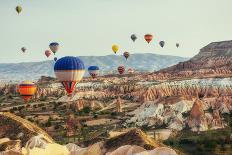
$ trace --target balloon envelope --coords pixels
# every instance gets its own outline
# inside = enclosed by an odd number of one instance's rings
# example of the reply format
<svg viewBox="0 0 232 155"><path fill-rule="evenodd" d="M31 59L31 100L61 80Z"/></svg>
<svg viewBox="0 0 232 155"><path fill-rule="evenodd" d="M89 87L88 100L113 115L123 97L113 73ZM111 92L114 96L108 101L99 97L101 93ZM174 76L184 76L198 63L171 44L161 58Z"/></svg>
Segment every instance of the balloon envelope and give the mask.
<svg viewBox="0 0 232 155"><path fill-rule="evenodd" d="M134 69L130 68L128 70L129 75L130 74L134 73Z"/></svg>
<svg viewBox="0 0 232 155"><path fill-rule="evenodd" d="M58 51L59 47L59 44L57 42L54 42L50 43L49 47L54 54Z"/></svg>
<svg viewBox="0 0 232 155"><path fill-rule="evenodd" d="M153 37L154 36L150 34L146 34L144 37L144 39L148 42L146 43L150 43L152 41Z"/></svg>
<svg viewBox="0 0 232 155"><path fill-rule="evenodd" d="M130 54L129 52L124 52L123 54L126 59L129 59L127 58L131 55Z"/></svg>
<svg viewBox="0 0 232 155"><path fill-rule="evenodd" d="M97 66L90 66L88 69L89 74L93 77L91 78L96 78L99 74L99 67Z"/></svg>
<svg viewBox="0 0 232 155"><path fill-rule="evenodd" d="M16 10L18 14L22 11L22 7L20 6L16 6L15 10Z"/></svg>
<svg viewBox="0 0 232 155"><path fill-rule="evenodd" d="M178 43L176 43L176 47L179 48L180 44Z"/></svg>
<svg viewBox="0 0 232 155"><path fill-rule="evenodd" d="M119 46L117 45L112 45L112 49L115 54L118 52L119 48Z"/></svg>
<svg viewBox="0 0 232 155"><path fill-rule="evenodd" d="M51 51L50 50L46 50L45 53L45 54L48 58L51 54Z"/></svg>
<svg viewBox="0 0 232 155"><path fill-rule="evenodd" d="M165 41L160 41L159 43L162 48L164 47L165 43Z"/></svg>
<svg viewBox="0 0 232 155"><path fill-rule="evenodd" d="M18 90L20 94L24 100L26 102L30 100L35 93L36 91L36 86L33 82L27 81L23 81L23 82L19 84L19 86Z"/></svg>
<svg viewBox="0 0 232 155"><path fill-rule="evenodd" d="M23 53L26 52L26 48L24 47L22 47L21 50Z"/></svg>
<svg viewBox="0 0 232 155"><path fill-rule="evenodd" d="M134 34L132 34L131 37L132 41L135 42L137 38L138 37Z"/></svg>
<svg viewBox="0 0 232 155"><path fill-rule="evenodd" d="M123 74L125 71L125 67L123 66L119 66L118 69L119 74Z"/></svg>
<svg viewBox="0 0 232 155"><path fill-rule="evenodd" d="M82 79L85 72L85 69L83 61L80 58L71 56L67 56L57 60L54 67L54 71L57 78L63 85L65 88L68 94L71 95L76 86L81 80Z"/></svg>

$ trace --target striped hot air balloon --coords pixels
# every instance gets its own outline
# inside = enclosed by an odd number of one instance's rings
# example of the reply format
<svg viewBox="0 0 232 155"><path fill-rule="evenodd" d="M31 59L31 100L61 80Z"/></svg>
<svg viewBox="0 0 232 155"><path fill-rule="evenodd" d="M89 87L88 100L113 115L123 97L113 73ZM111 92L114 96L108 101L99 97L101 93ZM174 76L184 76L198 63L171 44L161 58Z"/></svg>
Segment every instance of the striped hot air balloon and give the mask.
<svg viewBox="0 0 232 155"><path fill-rule="evenodd" d="M26 103L27 102L32 98L32 96L35 94L36 90L36 86L33 82L27 81L23 81L23 82L19 84L18 89L18 90L20 94Z"/></svg>
<svg viewBox="0 0 232 155"><path fill-rule="evenodd" d="M126 59L127 60L130 55L130 53L128 52L124 52L123 54Z"/></svg>
<svg viewBox="0 0 232 155"><path fill-rule="evenodd" d="M88 69L89 74L93 77L91 78L96 78L99 74L99 67L97 66L90 66Z"/></svg>
<svg viewBox="0 0 232 155"><path fill-rule="evenodd" d="M50 43L49 47L54 54L58 51L59 47L59 43L55 42L51 42L53 43Z"/></svg>
<svg viewBox="0 0 232 155"><path fill-rule="evenodd" d="M119 74L123 74L125 71L125 67L123 66L119 66L118 69Z"/></svg>
<svg viewBox="0 0 232 155"><path fill-rule="evenodd" d="M152 41L153 37L154 36L150 34L146 34L144 37L144 39L148 42L146 43L150 43Z"/></svg>
<svg viewBox="0 0 232 155"><path fill-rule="evenodd" d="M57 60L54 67L54 71L57 78L63 85L65 88L69 96L70 95L71 95L76 86L81 80L82 79L85 72L85 69L83 61L80 58L71 56L67 56Z"/></svg>

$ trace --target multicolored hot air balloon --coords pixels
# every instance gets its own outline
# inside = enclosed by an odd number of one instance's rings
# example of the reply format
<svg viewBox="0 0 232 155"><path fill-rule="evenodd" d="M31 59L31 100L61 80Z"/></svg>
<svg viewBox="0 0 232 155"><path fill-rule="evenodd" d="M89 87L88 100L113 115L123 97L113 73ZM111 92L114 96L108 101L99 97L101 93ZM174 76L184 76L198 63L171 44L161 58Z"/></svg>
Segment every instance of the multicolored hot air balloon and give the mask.
<svg viewBox="0 0 232 155"><path fill-rule="evenodd" d="M99 67L97 66L90 66L88 69L89 74L93 77L91 78L96 78L99 74Z"/></svg>
<svg viewBox="0 0 232 155"><path fill-rule="evenodd" d="M130 53L128 52L124 52L123 54L126 59L127 60L130 55Z"/></svg>
<svg viewBox="0 0 232 155"><path fill-rule="evenodd" d="M118 69L119 74L123 74L125 71L125 67L123 66L119 66Z"/></svg>
<svg viewBox="0 0 232 155"><path fill-rule="evenodd" d="M159 44L162 48L164 47L165 43L165 41L160 41Z"/></svg>
<svg viewBox="0 0 232 155"><path fill-rule="evenodd" d="M58 51L59 47L59 44L57 42L54 42L50 43L49 47L54 54Z"/></svg>
<svg viewBox="0 0 232 155"><path fill-rule="evenodd" d="M72 95L73 91L78 83L80 82L83 77L84 73L85 73L85 69L83 61L80 58L71 56L65 56L67 57L63 57L57 60L54 67L54 71L57 78L63 85L65 88L68 94L68 95Z"/></svg>
<svg viewBox="0 0 232 155"><path fill-rule="evenodd" d="M144 37L144 39L148 42L146 43L150 43L152 41L153 37L154 36L150 34L146 34Z"/></svg>
<svg viewBox="0 0 232 155"><path fill-rule="evenodd" d="M45 53L45 54L48 58L51 54L51 51L50 50L46 50Z"/></svg>
<svg viewBox="0 0 232 155"><path fill-rule="evenodd" d="M128 72L129 74L133 74L134 73L134 69L130 68L129 67Z"/></svg>
<svg viewBox="0 0 232 155"><path fill-rule="evenodd" d="M132 41L135 42L137 38L136 34L132 34L131 37Z"/></svg>
<svg viewBox="0 0 232 155"><path fill-rule="evenodd" d="M54 57L54 61L57 61L58 58L56 57Z"/></svg>
<svg viewBox="0 0 232 155"><path fill-rule="evenodd" d="M119 46L117 45L112 45L112 49L115 54L118 52L119 48Z"/></svg>
<svg viewBox="0 0 232 155"><path fill-rule="evenodd" d="M33 82L27 81L23 81L23 82L19 84L19 86L18 90L20 94L26 103L27 102L32 98L32 96L35 94L36 90L36 86Z"/></svg>
<svg viewBox="0 0 232 155"><path fill-rule="evenodd" d="M179 48L180 44L178 43L176 43L176 47Z"/></svg>
<svg viewBox="0 0 232 155"><path fill-rule="evenodd" d="M22 47L21 50L24 54L26 51L26 47Z"/></svg>
<svg viewBox="0 0 232 155"><path fill-rule="evenodd" d="M20 6L16 6L15 10L16 10L18 14L21 13L22 9L22 7Z"/></svg>

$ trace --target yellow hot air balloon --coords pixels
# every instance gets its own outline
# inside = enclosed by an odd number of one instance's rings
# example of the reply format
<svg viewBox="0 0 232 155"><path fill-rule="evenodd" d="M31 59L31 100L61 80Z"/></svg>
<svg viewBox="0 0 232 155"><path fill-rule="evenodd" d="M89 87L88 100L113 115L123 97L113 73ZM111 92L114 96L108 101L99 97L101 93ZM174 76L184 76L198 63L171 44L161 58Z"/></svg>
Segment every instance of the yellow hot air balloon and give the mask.
<svg viewBox="0 0 232 155"><path fill-rule="evenodd" d="M118 52L119 48L119 46L117 45L112 45L112 49L115 54Z"/></svg>

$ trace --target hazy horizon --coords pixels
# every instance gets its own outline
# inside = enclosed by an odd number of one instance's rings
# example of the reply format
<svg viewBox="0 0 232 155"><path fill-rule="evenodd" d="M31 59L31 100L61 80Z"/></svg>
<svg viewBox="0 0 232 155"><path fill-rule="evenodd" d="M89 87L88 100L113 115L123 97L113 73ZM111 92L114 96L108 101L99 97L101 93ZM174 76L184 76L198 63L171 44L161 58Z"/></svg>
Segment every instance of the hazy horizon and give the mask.
<svg viewBox="0 0 232 155"><path fill-rule="evenodd" d="M63 0L50 0L30 1L2 0L0 7L0 17L1 21L0 30L0 53L1 51L0 63L25 62L43 61L48 60L44 54L44 50L49 49L48 44L53 41L60 43L60 49L57 54L58 58L66 55L83 56L101 56L113 54L111 47L112 44L118 44L121 48L120 55L125 51L132 53L151 53L163 55L169 55L185 57L191 57L197 54L201 48L212 42L232 39L230 33L232 33L230 16L232 12L231 7L232 1L228 0L221 0L220 2L216 0L188 0L177 0L173 1L169 0L148 0L144 1L136 0L71 0L67 1ZM144 41L143 34L150 33L154 35L154 40L149 45ZM130 35L134 33L138 35L138 39L134 44L131 40ZM19 16L15 10L16 5L21 5L23 9ZM158 44L160 40L165 40L167 45L162 49ZM27 53L22 53L20 50L24 45L27 49ZM180 42L180 49L175 47L176 42ZM53 59L52 55L49 60Z"/></svg>

